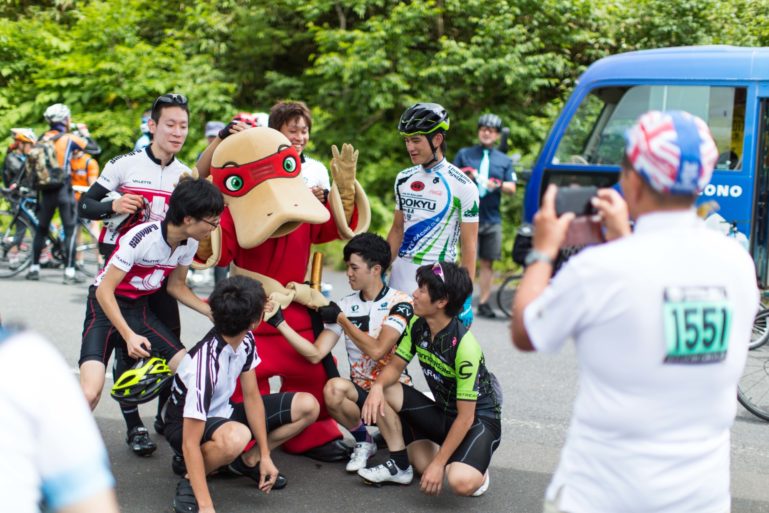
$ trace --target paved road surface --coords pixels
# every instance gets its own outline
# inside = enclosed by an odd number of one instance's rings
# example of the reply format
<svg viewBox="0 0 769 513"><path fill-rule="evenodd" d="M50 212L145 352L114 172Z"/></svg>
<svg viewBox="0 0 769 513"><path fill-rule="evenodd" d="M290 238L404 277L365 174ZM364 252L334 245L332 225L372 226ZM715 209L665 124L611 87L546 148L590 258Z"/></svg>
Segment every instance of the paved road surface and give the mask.
<svg viewBox="0 0 769 513"><path fill-rule="evenodd" d="M364 485L357 476L345 474L343 464L326 464L277 451L273 459L289 480L288 488L266 496L258 492L250 480L243 478L214 478L211 487L218 512L235 513L263 510L290 512L354 511L358 512L463 511L530 513L541 511L544 490L555 467L568 425L576 386L576 364L571 346L557 356L522 354L510 348L507 321L478 319L472 329L483 346L490 369L498 376L504 392L503 442L492 460L490 489L483 497L475 499L457 498L445 493L436 498L422 496L417 486L376 488ZM0 313L4 321L22 321L50 338L61 351L74 370L77 366L87 286L62 286L60 272L43 269L41 282L27 282L21 277L0 281ZM152 456L143 460L133 456L124 443L124 427L116 404L105 394L95 414L109 450L122 511L126 513L169 512L177 478L170 471L170 450L161 437L155 437L160 449ZM732 466L733 512L769 512L769 426L739 407L732 440ZM208 320L182 306L183 341L189 347L209 329ZM349 290L342 274L327 271L325 279L334 285L334 298ZM335 350L343 375L347 375L346 358L340 344ZM151 425L154 407L142 409L147 426ZM425 388L420 372L412 362L412 375L419 377L417 386ZM211 288L201 286L198 293L207 294Z"/></svg>

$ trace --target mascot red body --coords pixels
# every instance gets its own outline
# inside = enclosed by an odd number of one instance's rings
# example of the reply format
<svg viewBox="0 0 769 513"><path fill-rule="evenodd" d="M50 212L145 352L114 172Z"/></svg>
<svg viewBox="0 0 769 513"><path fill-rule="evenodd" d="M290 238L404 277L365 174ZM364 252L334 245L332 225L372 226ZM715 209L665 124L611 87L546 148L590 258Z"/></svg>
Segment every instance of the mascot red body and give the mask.
<svg viewBox="0 0 769 513"><path fill-rule="evenodd" d="M334 182L328 204L322 205L303 184L299 156L286 138L280 132L267 128L252 128L230 136L215 148L211 161L210 177L224 195L227 206L222 216L220 229L212 234L210 251L203 249L206 266L231 264L230 273L248 275L261 281L267 294L283 303L285 319L293 329L310 341L315 340L309 309L328 304L321 294L304 284L312 245L349 237L368 228L370 212L365 194L355 180L356 151L346 144L341 155L335 150L331 166ZM262 322L255 333L261 362L255 370L262 395L270 392L268 379L278 375L282 381L281 392L305 391L313 394L322 407L318 421L309 426L299 435L284 444L284 449L293 453L301 453L342 437L336 422L327 415L323 398L323 388L328 377L323 365L310 363L295 351L276 329ZM232 400L243 401L239 386Z"/></svg>

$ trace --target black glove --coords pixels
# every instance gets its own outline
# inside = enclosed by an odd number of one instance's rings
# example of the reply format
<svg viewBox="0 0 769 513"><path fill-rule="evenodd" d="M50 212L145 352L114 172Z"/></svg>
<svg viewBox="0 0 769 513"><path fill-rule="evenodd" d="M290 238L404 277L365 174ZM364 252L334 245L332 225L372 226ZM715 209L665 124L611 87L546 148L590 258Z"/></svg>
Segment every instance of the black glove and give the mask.
<svg viewBox="0 0 769 513"><path fill-rule="evenodd" d="M285 319L282 312L282 308L277 304L277 311L268 319L266 321L268 324L276 328L283 322L285 321Z"/></svg>
<svg viewBox="0 0 769 513"><path fill-rule="evenodd" d="M334 302L330 302L330 304L326 306L320 307L317 310L321 317L322 321L326 324L333 324L337 323L338 317L342 312L338 305Z"/></svg>
<svg viewBox="0 0 769 513"><path fill-rule="evenodd" d="M224 128L219 131L218 136L220 140L224 140L227 137L232 134L229 130L235 125L236 121L231 121L231 122L227 124Z"/></svg>

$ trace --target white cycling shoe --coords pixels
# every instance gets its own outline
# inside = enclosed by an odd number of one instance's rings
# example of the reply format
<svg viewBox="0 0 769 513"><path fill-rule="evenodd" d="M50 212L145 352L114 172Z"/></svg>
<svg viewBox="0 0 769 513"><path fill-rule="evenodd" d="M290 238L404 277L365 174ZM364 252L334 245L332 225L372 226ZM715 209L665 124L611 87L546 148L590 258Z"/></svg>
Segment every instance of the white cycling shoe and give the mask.
<svg viewBox="0 0 769 513"><path fill-rule="evenodd" d="M346 466L346 471L351 472L356 472L366 467L368 460L371 456L375 455L377 451L377 447L375 443L365 442L356 443L350 459Z"/></svg>
<svg viewBox="0 0 769 513"><path fill-rule="evenodd" d="M482 495L488 490L490 482L490 477L488 469L485 474L484 480L480 487L472 494L472 497L478 497Z"/></svg>
<svg viewBox="0 0 769 513"><path fill-rule="evenodd" d="M396 484L407 485L411 483L413 479L413 469L410 464L406 470L400 470L391 458L384 463L371 468L363 468L358 471L358 475L363 478L366 482L373 484L394 483Z"/></svg>

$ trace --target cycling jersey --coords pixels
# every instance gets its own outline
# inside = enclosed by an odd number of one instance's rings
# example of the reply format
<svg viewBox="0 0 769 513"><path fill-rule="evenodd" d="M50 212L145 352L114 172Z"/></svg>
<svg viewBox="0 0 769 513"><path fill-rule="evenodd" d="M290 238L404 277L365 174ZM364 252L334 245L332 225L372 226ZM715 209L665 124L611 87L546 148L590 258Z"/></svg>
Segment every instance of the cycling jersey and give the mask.
<svg viewBox="0 0 769 513"><path fill-rule="evenodd" d="M2 417L0 424L0 494L3 502L1 510L17 513L39 512L41 500L45 502L47 511L56 511L81 502L114 486L114 480L109 469L108 456L98 429L80 388L71 371L59 353L40 336L29 332L11 333L0 330L0 410ZM23 363L30 360L30 355L34 355L34 373Z"/></svg>
<svg viewBox="0 0 769 513"><path fill-rule="evenodd" d="M159 221L165 218L169 199L182 174L191 172L187 166L174 157L165 167L152 153L150 145L141 150L118 156L109 161L96 183L111 191L141 195L148 201L151 210L150 221ZM102 244L115 244L120 234L104 225L98 241Z"/></svg>
<svg viewBox="0 0 769 513"><path fill-rule="evenodd" d="M301 177L308 188L316 187L320 187L325 190L329 190L330 186L329 173L325 165L319 161L302 154Z"/></svg>
<svg viewBox="0 0 769 513"><path fill-rule="evenodd" d="M115 290L116 295L134 299L150 294L160 289L164 280L177 266L190 266L198 247L198 241L192 238L184 240L172 251L167 242L167 226L165 222L149 222L135 226L119 239L116 249L111 256L104 269L96 278L94 284L98 287L111 265L127 273Z"/></svg>
<svg viewBox="0 0 769 513"><path fill-rule="evenodd" d="M235 390L240 373L251 371L259 365L260 359L256 350L254 335L250 330L235 350L217 334L216 329L212 328L183 358L179 366L173 382L172 393L168 406L168 414L177 418L191 418L205 421L210 417L230 418L233 411L230 398Z"/></svg>
<svg viewBox="0 0 769 513"><path fill-rule="evenodd" d="M374 338L378 337L383 326L389 326L400 333L404 332L413 313L412 300L408 295L400 291L384 286L376 298L372 301L365 300L360 292L353 293L341 299L338 304L345 316L358 328ZM376 378L391 359L396 347L380 360L374 360L363 352L343 330L338 324L329 324L324 327L339 336L344 336L350 367L350 376L352 381L365 390L369 390ZM400 380L405 384L411 384L411 379L405 371ZM398 308L391 314L390 310L398 304Z"/></svg>
<svg viewBox="0 0 769 513"><path fill-rule="evenodd" d="M432 168L426 169L420 165L403 170L397 175L395 185L396 209L402 211L404 219L404 233L398 256L416 264L456 260L461 222L478 223L479 194L475 184L463 173L444 158Z"/></svg>
<svg viewBox="0 0 769 513"><path fill-rule="evenodd" d="M406 332L396 350L396 354L408 363L417 354L425 378L437 404L447 416L457 416L456 400L476 401L476 415L491 417L497 419L501 418L502 393L495 375L487 370L483 353L474 335L456 318L452 318L449 324L432 339L430 329L425 319L413 317Z"/></svg>
<svg viewBox="0 0 769 513"><path fill-rule="evenodd" d="M71 169L71 178L73 186L82 186L86 187L96 180L99 174L99 166L97 161L90 154L82 153L78 157L70 159ZM80 194L76 192L76 197Z"/></svg>

